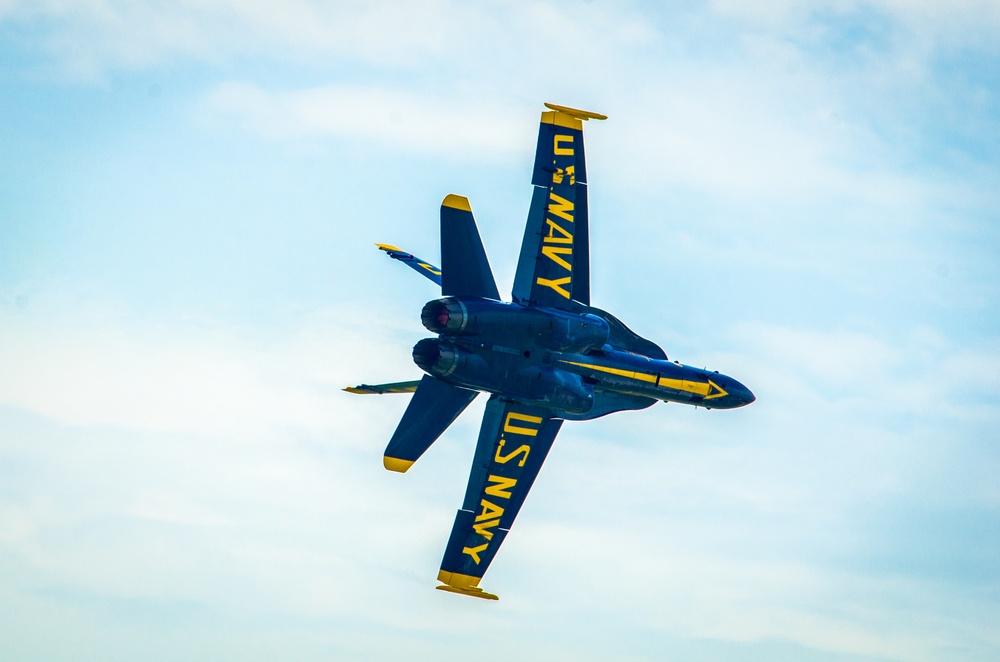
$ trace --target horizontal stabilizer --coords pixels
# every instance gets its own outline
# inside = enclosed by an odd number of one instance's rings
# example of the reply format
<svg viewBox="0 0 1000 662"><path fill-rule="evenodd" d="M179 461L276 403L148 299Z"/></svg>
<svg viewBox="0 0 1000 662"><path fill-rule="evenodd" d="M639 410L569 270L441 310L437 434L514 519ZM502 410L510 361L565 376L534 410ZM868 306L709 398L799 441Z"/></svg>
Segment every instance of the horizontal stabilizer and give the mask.
<svg viewBox="0 0 1000 662"><path fill-rule="evenodd" d="M421 259L392 245L375 243L375 245L381 250L385 252L389 257L402 262L440 286L442 281L441 278L441 269L428 262Z"/></svg>
<svg viewBox="0 0 1000 662"><path fill-rule="evenodd" d="M375 394L398 393L414 393L420 383L419 381L408 381L406 382L400 382L372 385L366 384L362 384L352 387L346 387L342 390L352 393L359 394Z"/></svg>
<svg viewBox="0 0 1000 662"><path fill-rule="evenodd" d="M474 399L479 392L459 388L441 381L429 375L424 375L384 452L384 465L387 470L405 473L410 467L449 426Z"/></svg>

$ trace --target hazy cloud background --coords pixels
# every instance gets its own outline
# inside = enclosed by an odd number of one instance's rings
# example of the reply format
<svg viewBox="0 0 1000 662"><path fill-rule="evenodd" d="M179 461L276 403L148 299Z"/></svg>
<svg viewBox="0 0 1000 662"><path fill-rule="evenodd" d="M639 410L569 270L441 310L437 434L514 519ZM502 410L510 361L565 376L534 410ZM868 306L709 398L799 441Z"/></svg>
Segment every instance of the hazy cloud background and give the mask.
<svg viewBox="0 0 1000 662"><path fill-rule="evenodd" d="M8 659L415 659L992 660L1000 654L1000 192L1000 10L993 2L685 2L657 10L644 3L570 2L0 2L0 653ZM543 100L595 110L611 119L586 125L591 198L593 298L678 359L731 373L754 389L759 401L743 411L708 412L670 405L565 427L511 536L482 584L502 597L492 604L435 592L434 577L465 484L483 402L478 401L405 477L384 472L379 459L407 398L354 398L338 390L347 384L417 378L409 348L424 334L417 313L434 288L374 250L380 240L437 260L437 209L446 193L469 195L502 291L509 291L529 197L532 152Z"/></svg>

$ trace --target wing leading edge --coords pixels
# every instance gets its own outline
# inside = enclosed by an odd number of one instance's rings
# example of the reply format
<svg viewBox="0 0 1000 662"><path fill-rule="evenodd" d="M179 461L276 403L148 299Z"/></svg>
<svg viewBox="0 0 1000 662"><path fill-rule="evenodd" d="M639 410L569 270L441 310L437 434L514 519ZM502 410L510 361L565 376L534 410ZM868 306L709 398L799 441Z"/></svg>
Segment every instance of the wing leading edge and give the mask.
<svg viewBox="0 0 1000 662"><path fill-rule="evenodd" d="M607 119L603 115L545 103L550 110L542 113L532 177L533 191L512 293L515 303L571 309L571 299L584 304L590 303L589 248L589 219L587 201L587 179L583 135L583 121L590 119Z"/></svg>
<svg viewBox="0 0 1000 662"><path fill-rule="evenodd" d="M495 395L487 402L463 506L457 513L438 576L441 583L438 589L488 599L499 599L494 595L483 591L478 585L511 527L535 479L562 424L562 419L551 418L549 410L510 401Z"/></svg>

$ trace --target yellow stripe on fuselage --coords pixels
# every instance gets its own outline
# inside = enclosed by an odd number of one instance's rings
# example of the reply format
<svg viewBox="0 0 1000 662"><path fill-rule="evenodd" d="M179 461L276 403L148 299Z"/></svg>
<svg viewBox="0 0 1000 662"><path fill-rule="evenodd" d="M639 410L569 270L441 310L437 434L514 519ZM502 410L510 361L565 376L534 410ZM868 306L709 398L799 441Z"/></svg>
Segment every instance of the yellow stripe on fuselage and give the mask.
<svg viewBox="0 0 1000 662"><path fill-rule="evenodd" d="M598 365L581 363L569 361L562 361L565 363L595 370L624 377L655 384L657 379L656 375Z"/></svg>
<svg viewBox="0 0 1000 662"><path fill-rule="evenodd" d="M569 361L561 361L564 363L649 383L665 388L699 395L706 399L713 399L726 396L728 393L712 381L704 382L663 377L658 378L655 374L633 371L606 366Z"/></svg>
<svg viewBox="0 0 1000 662"><path fill-rule="evenodd" d="M689 380L685 380L661 377L658 383L659 386L706 396L710 393L711 387L709 383L697 382Z"/></svg>

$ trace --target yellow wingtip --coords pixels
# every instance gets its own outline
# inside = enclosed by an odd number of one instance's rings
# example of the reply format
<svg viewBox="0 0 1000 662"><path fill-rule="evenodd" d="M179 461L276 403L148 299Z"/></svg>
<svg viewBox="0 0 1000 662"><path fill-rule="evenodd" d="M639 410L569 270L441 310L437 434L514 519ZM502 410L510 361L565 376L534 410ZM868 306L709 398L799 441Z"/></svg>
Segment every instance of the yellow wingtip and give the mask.
<svg viewBox="0 0 1000 662"><path fill-rule="evenodd" d="M414 463L414 461L384 456L383 461L384 466L387 470L400 473L405 473Z"/></svg>
<svg viewBox="0 0 1000 662"><path fill-rule="evenodd" d="M443 583L435 589L489 600L499 600L497 595L489 593L478 587L478 582L482 578L439 570L438 581Z"/></svg>
<svg viewBox="0 0 1000 662"><path fill-rule="evenodd" d="M489 600L499 600L498 596L494 594L486 592L483 589L475 588L468 589L460 588L445 584L434 587L438 590Z"/></svg>
<svg viewBox="0 0 1000 662"><path fill-rule="evenodd" d="M442 207L448 207L466 211L471 213L471 207L468 198L454 194L449 194L444 199L442 203Z"/></svg>
<svg viewBox="0 0 1000 662"><path fill-rule="evenodd" d="M387 251L389 250L402 252L402 250L392 245L387 244L375 243L375 244L380 250Z"/></svg>
<svg viewBox="0 0 1000 662"><path fill-rule="evenodd" d="M566 114L584 121L591 119L606 120L607 116L599 113L583 110L573 108L545 102L544 105L548 108L555 111Z"/></svg>

